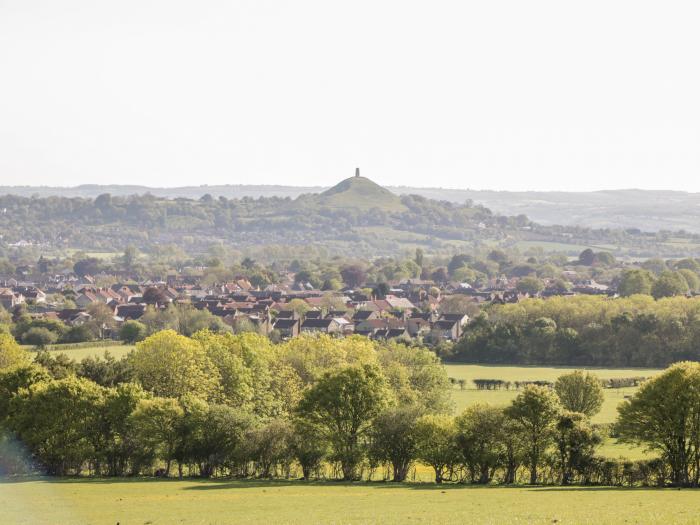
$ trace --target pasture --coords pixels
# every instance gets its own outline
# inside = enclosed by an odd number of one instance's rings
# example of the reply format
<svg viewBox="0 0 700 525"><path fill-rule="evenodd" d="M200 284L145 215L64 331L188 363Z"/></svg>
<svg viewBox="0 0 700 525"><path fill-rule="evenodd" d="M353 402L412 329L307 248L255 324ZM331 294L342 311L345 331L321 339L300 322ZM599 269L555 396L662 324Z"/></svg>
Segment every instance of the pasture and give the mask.
<svg viewBox="0 0 700 525"><path fill-rule="evenodd" d="M504 390L477 390L473 382L474 379L500 379L506 381L534 381L541 380L554 382L559 376L575 370L575 368L557 367L506 366L485 365L445 364L448 377L465 380L464 389L456 385L451 392L457 414L473 403L484 403L503 406L509 404L518 393L516 389ZM614 422L617 416L617 405L637 390L633 387L604 390L604 402L600 413L592 418L593 422L602 424ZM633 460L648 457L643 449L619 443L612 439L606 439L600 449L599 454L610 457L625 457ZM661 371L657 369L597 369L587 369L602 379L633 377L651 377Z"/></svg>
<svg viewBox="0 0 700 525"><path fill-rule="evenodd" d="M78 362L87 357L103 357L106 351L110 353L115 359L120 359L126 356L136 346L132 345L115 345L111 346L89 345L84 346L66 345L64 346L60 345L53 345L48 349L49 353L54 354L62 353ZM35 348L31 347L32 351Z"/></svg>
<svg viewBox="0 0 700 525"><path fill-rule="evenodd" d="M619 523L686 524L697 523L700 501L695 490L605 488L597 487L481 487L458 485L367 483L256 481L86 479L34 480L0 483L0 506L4 525L131 524L283 524L329 523L338 524L459 523L482 524L508 523L539 524L615 524Z"/></svg>

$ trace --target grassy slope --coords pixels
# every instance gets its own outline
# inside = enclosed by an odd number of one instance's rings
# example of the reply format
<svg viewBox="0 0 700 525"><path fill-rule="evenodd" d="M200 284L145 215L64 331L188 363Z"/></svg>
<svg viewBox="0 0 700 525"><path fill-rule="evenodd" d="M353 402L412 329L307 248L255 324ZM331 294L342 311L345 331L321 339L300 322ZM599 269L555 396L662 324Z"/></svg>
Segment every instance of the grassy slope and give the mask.
<svg viewBox="0 0 700 525"><path fill-rule="evenodd" d="M349 208L366 209L377 208L387 211L402 211L406 209L398 196L364 177L352 177L342 181L332 188L318 195L318 205L334 208Z"/></svg>
<svg viewBox="0 0 700 525"><path fill-rule="evenodd" d="M232 481L211 481L84 480L39 480L0 484L0 503L3 524L61 525L66 524L231 524L384 523L526 523L530 524L573 523L611 524L616 523L676 524L697 523L700 501L695 491L651 489L531 487L511 488L372 483L368 484Z"/></svg>

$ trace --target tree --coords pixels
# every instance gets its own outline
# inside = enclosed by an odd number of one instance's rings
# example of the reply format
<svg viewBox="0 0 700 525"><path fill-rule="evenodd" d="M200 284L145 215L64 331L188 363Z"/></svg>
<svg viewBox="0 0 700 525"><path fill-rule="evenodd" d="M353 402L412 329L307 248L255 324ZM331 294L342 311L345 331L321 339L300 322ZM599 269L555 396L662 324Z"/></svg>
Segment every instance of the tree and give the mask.
<svg viewBox="0 0 700 525"><path fill-rule="evenodd" d="M201 477L211 477L217 470L225 465L230 465L236 461L236 456L243 440L246 439L246 433L254 426L254 419L252 415L242 409L218 404L211 404L207 406L201 405L194 410L189 406L185 411L187 430L187 437L183 441L188 459L198 465Z"/></svg>
<svg viewBox="0 0 700 525"><path fill-rule="evenodd" d="M133 344L142 340L146 337L147 331L147 326L137 320L127 320L122 325L119 332L120 339L126 343Z"/></svg>
<svg viewBox="0 0 700 525"><path fill-rule="evenodd" d="M35 364L24 364L0 369L0 427L9 413L9 407L12 396L20 391L20 389L28 389L33 385L42 382L49 381L51 377L47 370L40 366Z"/></svg>
<svg viewBox="0 0 700 525"><path fill-rule="evenodd" d="M363 447L366 436L375 417L388 405L389 397L385 380L378 368L371 365L352 366L338 371L324 374L318 382L304 393L297 409L298 415L318 427L332 446L334 459L340 462L344 480L356 479L358 466L363 457Z"/></svg>
<svg viewBox="0 0 700 525"><path fill-rule="evenodd" d="M593 265L596 259L595 254L592 249L588 248L584 250L579 254L579 264L587 266Z"/></svg>
<svg viewBox="0 0 700 525"><path fill-rule="evenodd" d="M417 266L421 268L423 267L424 261L424 252L419 246L415 251L415 256L414 261Z"/></svg>
<svg viewBox="0 0 700 525"><path fill-rule="evenodd" d="M671 296L686 294L688 291L688 284L683 275L678 272L664 271L661 274L653 285L651 293L656 300L665 297L673 297Z"/></svg>
<svg viewBox="0 0 700 525"><path fill-rule="evenodd" d="M138 343L136 348L128 357L134 376L144 388L158 396L169 397L179 397L189 393L206 399L216 396L219 379L218 372L209 358L206 351L201 344L172 330L163 330Z"/></svg>
<svg viewBox="0 0 700 525"><path fill-rule="evenodd" d="M621 296L625 297L637 294L651 295L651 292L655 277L650 271L642 269L633 269L624 272L618 286L618 291Z"/></svg>
<svg viewBox="0 0 700 525"><path fill-rule="evenodd" d="M94 275L98 273L102 270L103 265L101 260L97 258L93 257L89 257L84 259L79 260L74 264L73 269L75 273L79 276L83 277L87 275Z"/></svg>
<svg viewBox="0 0 700 525"><path fill-rule="evenodd" d="M10 401L10 414L8 426L36 456L43 466L47 474L64 475L71 473L79 474L87 461L95 458L96 452L92 438L92 433L99 426L98 419L104 396L104 389L89 381L72 377L61 380L36 383L26 390L22 390Z"/></svg>
<svg viewBox="0 0 700 525"><path fill-rule="evenodd" d="M340 273L343 280L346 285L351 288L357 288L362 286L366 281L367 277L366 273L360 266L356 265L351 265L343 268Z"/></svg>
<svg viewBox="0 0 700 525"><path fill-rule="evenodd" d="M329 445L326 439L322 435L318 428L302 419L296 419L294 423L294 429L290 444L290 449L293 456L299 463L302 469L303 479L308 480L312 476L313 472L319 470L324 459L328 456L329 450Z"/></svg>
<svg viewBox="0 0 700 525"><path fill-rule="evenodd" d="M680 486L692 484L697 487L700 475L700 364L693 362L681 362L672 366L662 373L644 382L632 398L624 401L618 408L619 415L616 427L622 442L645 445L649 450L659 452L671 471L671 478L674 485Z"/></svg>
<svg viewBox="0 0 700 525"><path fill-rule="evenodd" d="M594 430L585 414L574 412L566 411L559 415L555 428L555 438L561 474L561 481L563 485L569 485L572 481L575 472L583 472L591 465L595 452L595 447L601 443L601 438Z"/></svg>
<svg viewBox="0 0 700 525"><path fill-rule="evenodd" d="M166 464L165 474L169 477L172 462L175 458L177 449L180 444L179 437L184 415L183 409L175 399L156 398L141 400L129 417L129 423L135 431L136 438L143 448L150 451L152 455L164 460Z"/></svg>
<svg viewBox="0 0 700 525"><path fill-rule="evenodd" d="M23 334L22 338L22 342L26 344L33 345L39 348L43 348L58 341L58 335L47 328L43 327L32 327Z"/></svg>
<svg viewBox="0 0 700 525"><path fill-rule="evenodd" d="M443 482L447 474L458 460L458 451L456 445L457 428L453 417L442 415L425 415L418 419L415 426L417 449L417 459L432 467L435 473L435 481L438 485Z"/></svg>
<svg viewBox="0 0 700 525"><path fill-rule="evenodd" d="M557 399L553 392L545 387L528 385L512 402L506 410L506 414L521 426L527 444L526 461L530 471L530 484L536 484L538 479L538 469L547 448L552 443L553 427L560 409Z"/></svg>
<svg viewBox="0 0 700 525"><path fill-rule="evenodd" d="M28 364L30 360L28 352L19 346L13 337L9 334L0 332L0 370L20 365Z"/></svg>
<svg viewBox="0 0 700 525"><path fill-rule="evenodd" d="M138 258L138 249L132 245L128 245L125 249L121 258L122 264L125 270L129 271L133 271Z"/></svg>
<svg viewBox="0 0 700 525"><path fill-rule="evenodd" d="M516 288L519 292L523 293L527 293L531 295L536 295L544 289L544 285L541 280L535 277L523 277L517 282Z"/></svg>
<svg viewBox="0 0 700 525"><path fill-rule="evenodd" d="M456 419L457 433L456 440L463 458L473 478L483 485L489 483L497 467L501 464L505 451L501 436L504 425L505 417L502 409L483 404L477 404L468 408Z"/></svg>
<svg viewBox="0 0 700 525"><path fill-rule="evenodd" d="M415 429L416 422L421 413L420 408L413 406L403 406L389 409L378 415L374 422L371 433L371 456L379 460L388 462L392 465L393 475L393 481L398 482L404 481L415 458L417 447Z"/></svg>
<svg viewBox="0 0 700 525"><path fill-rule="evenodd" d="M156 287L149 287L144 291L143 296L143 300L146 304L153 305L164 305L169 302L169 299L165 292L162 288Z"/></svg>
<svg viewBox="0 0 700 525"><path fill-rule="evenodd" d="M105 335L105 331L113 327L115 323L114 316L114 311L104 303L100 302L96 302L89 305L86 309L87 313L92 317L89 323L100 339L104 339Z"/></svg>
<svg viewBox="0 0 700 525"><path fill-rule="evenodd" d="M595 375L589 373L585 373L579 370L571 373L560 376L556 381L554 387L556 393L563 408L572 412L578 412L590 417L596 415L601 409L604 398L603 390L601 382Z"/></svg>

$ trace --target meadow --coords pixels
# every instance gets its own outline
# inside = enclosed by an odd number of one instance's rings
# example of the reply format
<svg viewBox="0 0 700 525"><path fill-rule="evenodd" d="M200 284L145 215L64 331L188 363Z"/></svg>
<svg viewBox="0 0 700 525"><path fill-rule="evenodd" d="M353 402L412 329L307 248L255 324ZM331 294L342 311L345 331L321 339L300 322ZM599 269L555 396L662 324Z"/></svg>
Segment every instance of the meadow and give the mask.
<svg viewBox="0 0 700 525"><path fill-rule="evenodd" d="M459 523L482 524L511 523L544 524L615 524L619 523L686 524L697 523L700 501L693 490L604 488L598 487L482 487L455 485L368 483L255 481L86 479L34 479L25 481L0 483L1 522L6 525L135 524L163 525L168 524L296 524L319 523L348 524L373 523L391 524L406 523Z"/></svg>
<svg viewBox="0 0 700 525"><path fill-rule="evenodd" d="M518 390L477 390L472 381L476 379L498 379L506 381L534 381L541 380L554 382L558 377L576 369L565 367L504 366L485 365L446 364L448 377L458 380L465 379L464 388L455 386L451 392L457 414L473 403L487 403L493 405L506 406L518 394ZM604 389L604 401L601 411L592 418L592 422L600 424L613 423L617 417L617 407L625 398L634 394L637 388ZM607 438L599 450L599 454L610 457L623 457L634 460L650 457L644 449L619 443L615 439ZM592 368L587 370L603 379L631 377L651 377L661 371L657 369L614 369Z"/></svg>
<svg viewBox="0 0 700 525"><path fill-rule="evenodd" d="M78 362L87 357L103 357L106 351L110 353L115 359L120 359L126 356L136 346L132 345L116 345L112 346L94 345L77 346L73 345L64 345L56 344L48 348L49 354L64 354L70 358ZM31 347L32 351L35 348Z"/></svg>

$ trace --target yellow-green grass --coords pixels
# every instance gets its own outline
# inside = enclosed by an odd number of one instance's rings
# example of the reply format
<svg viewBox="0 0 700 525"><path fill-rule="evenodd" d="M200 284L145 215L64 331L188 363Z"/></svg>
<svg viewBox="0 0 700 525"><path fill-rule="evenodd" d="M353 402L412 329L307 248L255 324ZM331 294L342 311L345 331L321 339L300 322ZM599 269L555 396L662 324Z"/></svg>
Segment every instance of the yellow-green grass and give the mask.
<svg viewBox="0 0 700 525"><path fill-rule="evenodd" d="M66 355L72 359L79 361L87 357L102 357L107 352L117 359L124 357L132 350L136 347L132 345L98 346L90 346L74 348L60 348L60 344L55 347L51 347L49 351L50 354L57 354L61 353Z"/></svg>
<svg viewBox="0 0 700 525"><path fill-rule="evenodd" d="M35 480L0 484L1 522L6 525L123 524L199 524L397 524L402 523L442 524L453 523L486 524L514 523L527 524L607 524L630 523L659 524L695 524L700 511L700 498L694 490L603 488L589 487L480 487L457 485L366 483L349 484L333 483L180 480L122 480L77 479L73 480Z"/></svg>
<svg viewBox="0 0 700 525"><path fill-rule="evenodd" d="M472 383L473 379L499 379L507 381L533 381L537 380L554 381L561 375L575 370L574 368L548 367L509 366L446 364L448 377L466 380L465 389L460 389L457 385L451 392L457 414L474 403L487 403L492 405L505 406L518 394L518 390L477 390ZM613 423L617 416L617 406L627 397L633 395L637 388L604 389L604 401L601 411L591 419L596 423ZM613 439L607 439L599 449L599 454L609 457L624 457L630 459L642 459L650 456L643 449L620 443ZM661 372L657 369L587 369L602 379L629 377L650 377Z"/></svg>

